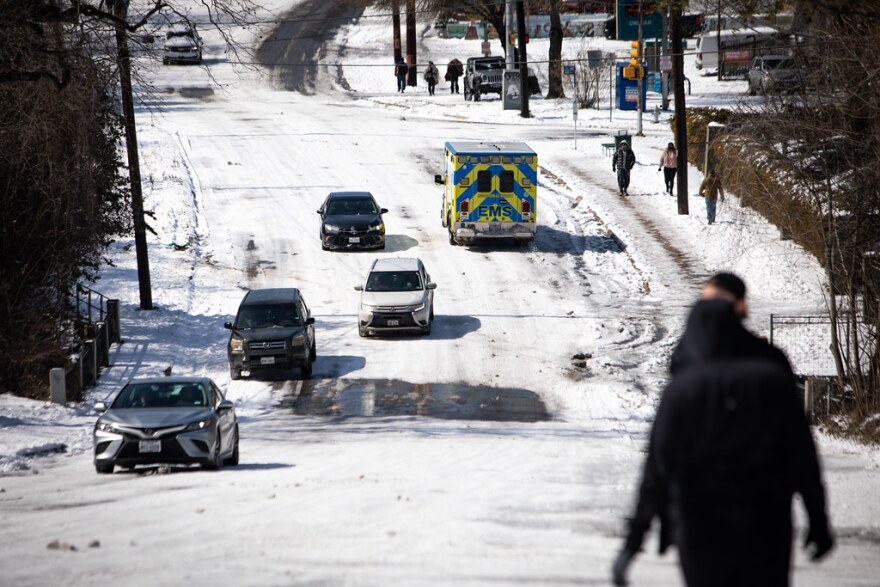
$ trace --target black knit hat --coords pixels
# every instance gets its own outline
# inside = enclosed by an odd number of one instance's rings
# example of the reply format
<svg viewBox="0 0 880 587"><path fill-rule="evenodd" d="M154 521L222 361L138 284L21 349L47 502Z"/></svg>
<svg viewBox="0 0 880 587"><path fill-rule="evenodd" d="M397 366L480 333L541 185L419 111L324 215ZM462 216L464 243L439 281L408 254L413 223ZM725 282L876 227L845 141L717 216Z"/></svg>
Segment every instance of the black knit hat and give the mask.
<svg viewBox="0 0 880 587"><path fill-rule="evenodd" d="M738 300L744 299L746 294L746 286L742 279L732 273L722 272L714 275L706 281L706 285L711 285L728 292L734 296Z"/></svg>

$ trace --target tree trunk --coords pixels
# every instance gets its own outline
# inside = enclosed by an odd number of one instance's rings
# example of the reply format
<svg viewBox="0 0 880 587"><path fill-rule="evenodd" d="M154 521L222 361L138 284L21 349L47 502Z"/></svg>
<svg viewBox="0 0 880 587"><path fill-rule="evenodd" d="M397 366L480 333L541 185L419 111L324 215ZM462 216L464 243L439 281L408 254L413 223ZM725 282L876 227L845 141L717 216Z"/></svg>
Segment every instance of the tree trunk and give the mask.
<svg viewBox="0 0 880 587"><path fill-rule="evenodd" d="M562 64L561 60L562 54L563 33L558 0L552 0L549 5L550 21L548 65L548 89L546 97L549 99L556 98L564 98L565 94L562 79Z"/></svg>
<svg viewBox="0 0 880 587"><path fill-rule="evenodd" d="M400 23L400 11L399 0L392 0L391 4L393 35L393 55L394 63L397 64L402 58L401 30Z"/></svg>

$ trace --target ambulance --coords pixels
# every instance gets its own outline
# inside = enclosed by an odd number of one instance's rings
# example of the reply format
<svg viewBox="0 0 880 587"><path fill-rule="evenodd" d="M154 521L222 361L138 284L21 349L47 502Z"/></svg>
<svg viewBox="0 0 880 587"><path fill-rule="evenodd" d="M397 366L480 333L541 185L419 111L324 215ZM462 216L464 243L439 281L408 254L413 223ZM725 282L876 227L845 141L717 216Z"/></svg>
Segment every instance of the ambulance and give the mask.
<svg viewBox="0 0 880 587"><path fill-rule="evenodd" d="M506 142L492 143L464 141L445 142L444 159L444 175L435 175L435 183L444 186L441 222L448 231L450 244L470 244L477 240L505 238L524 243L533 241L536 231L536 195L538 162L536 153L523 142Z"/></svg>

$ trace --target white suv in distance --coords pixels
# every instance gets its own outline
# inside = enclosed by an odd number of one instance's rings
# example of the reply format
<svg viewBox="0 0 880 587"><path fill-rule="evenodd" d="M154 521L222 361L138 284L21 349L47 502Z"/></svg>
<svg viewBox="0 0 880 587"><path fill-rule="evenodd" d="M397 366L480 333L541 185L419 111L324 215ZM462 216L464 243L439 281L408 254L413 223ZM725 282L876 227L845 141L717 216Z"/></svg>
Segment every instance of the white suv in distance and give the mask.
<svg viewBox="0 0 880 587"><path fill-rule="evenodd" d="M202 64L202 50L203 42L194 25L186 23L171 24L166 34L163 51L163 64L184 62Z"/></svg>
<svg viewBox="0 0 880 587"><path fill-rule="evenodd" d="M383 258L374 261L364 283L354 288L362 292L358 314L358 332L362 337L383 332L414 331L429 334L434 315L433 308L434 291L437 286L431 280L421 260L414 258Z"/></svg>

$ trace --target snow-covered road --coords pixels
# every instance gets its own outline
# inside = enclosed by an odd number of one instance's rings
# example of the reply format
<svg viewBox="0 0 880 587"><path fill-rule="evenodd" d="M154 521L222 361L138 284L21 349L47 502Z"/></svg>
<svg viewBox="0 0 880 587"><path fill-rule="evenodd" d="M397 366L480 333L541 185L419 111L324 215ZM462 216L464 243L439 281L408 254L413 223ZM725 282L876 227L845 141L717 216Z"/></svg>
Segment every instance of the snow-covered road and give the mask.
<svg viewBox="0 0 880 587"><path fill-rule="evenodd" d="M701 276L724 268L741 272L753 288L754 328L761 330L760 316L779 307L811 308L821 302L815 261L776 237L774 229L733 201L724 204L719 225L706 228L697 198L691 198L692 216L679 216L653 165L669 138L668 114L634 143L641 160L628 201L617 196L608 158L600 150L609 133L634 126L632 114L584 111L578 150L572 149L570 103L535 100L532 119L525 122L493 100L468 104L441 86L433 99L421 88L395 96L390 67L373 67L391 52L387 23L368 18L343 27L327 54L341 55L346 66L319 68L315 96L279 91L268 80L220 61L211 66L217 90L201 68L152 66L155 84L167 92L161 111L139 115L145 194L156 234L149 241L155 312L138 311L134 250L123 240L96 289L122 301L124 337L90 402L104 398L131 376L153 375L170 366L175 374L208 374L224 387L241 417L241 466L214 472L154 469L98 477L91 463L89 432L95 417L85 407L45 408L42 421L28 402L1 397L0 446L26 446L26 435L37 431L68 446L68 454L32 459L3 455L17 474L0 478L0 585L448 585L605 585L638 479L647 429L670 353ZM439 218L440 194L432 179L439 170L445 140L525 140L540 154L539 233L532 248L450 246ZM224 327L247 288L299 286L317 319L318 356L312 380L228 380ZM839 551L820 566L810 565L798 551L794 578L797 585L878 585L880 508L867 497L876 486L880 454L821 436L833 522L840 533ZM420 256L437 284L434 329L429 337L359 338L356 330L357 285L375 256ZM316 208L329 190L369 189L387 209L388 248L383 252L321 252ZM675 554L659 558L651 551L638 560L632 574L633 585L678 585ZM537 399L549 418L488 417L513 394ZM479 47L428 35L419 41L438 64ZM468 404L469 419L431 416L442 400ZM688 170L692 187L700 181L698 169ZM386 409L392 399L406 409Z"/></svg>

